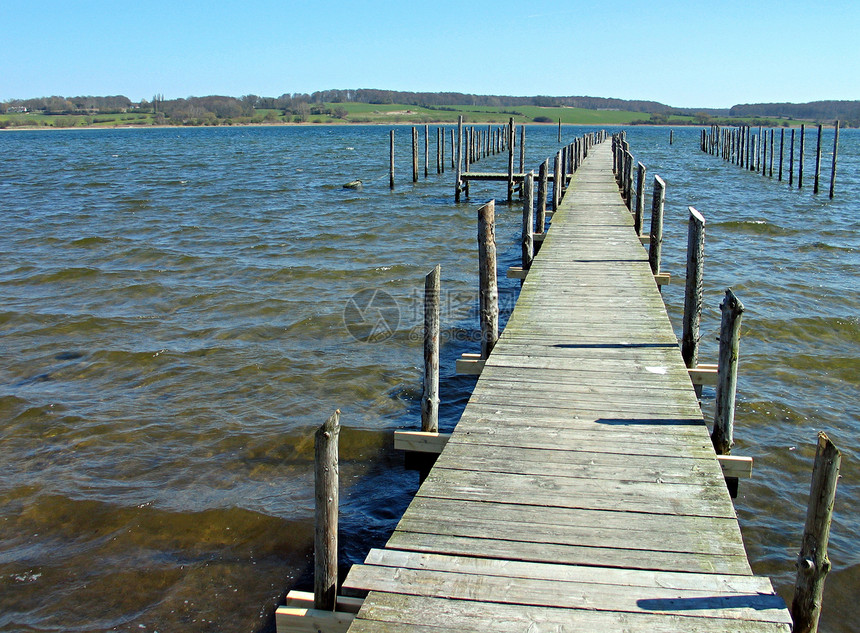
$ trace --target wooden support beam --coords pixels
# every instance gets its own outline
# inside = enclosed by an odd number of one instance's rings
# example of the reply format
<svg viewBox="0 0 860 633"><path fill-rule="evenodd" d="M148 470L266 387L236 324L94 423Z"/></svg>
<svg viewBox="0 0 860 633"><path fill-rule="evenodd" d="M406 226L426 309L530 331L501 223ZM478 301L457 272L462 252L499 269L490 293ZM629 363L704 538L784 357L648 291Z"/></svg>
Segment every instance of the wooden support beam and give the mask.
<svg viewBox="0 0 860 633"><path fill-rule="evenodd" d="M464 353L456 362L456 374L461 375L480 375L484 367L485 361L479 354Z"/></svg>
<svg viewBox="0 0 860 633"><path fill-rule="evenodd" d="M277 633L346 633L355 618L355 614L335 611L327 611L305 608L281 606L276 611L276 625Z"/></svg>
<svg viewBox="0 0 860 633"><path fill-rule="evenodd" d="M654 279L658 286L668 285L672 283L671 277L670 273L666 272L662 272L654 275Z"/></svg>
<svg viewBox="0 0 860 633"><path fill-rule="evenodd" d="M718 455L717 458L723 472L724 477L729 478L752 478L753 457L749 457L725 455Z"/></svg>
<svg viewBox="0 0 860 633"><path fill-rule="evenodd" d="M394 448L397 450L439 454L445 446L451 433L427 432L396 430L394 433Z"/></svg>
<svg viewBox="0 0 860 633"><path fill-rule="evenodd" d="M717 385L718 369L717 365L699 365L687 369L693 385Z"/></svg>
<svg viewBox="0 0 860 633"><path fill-rule="evenodd" d="M534 242L543 242L546 236L546 235L545 231L541 233L535 233L533 237Z"/></svg>
<svg viewBox="0 0 860 633"><path fill-rule="evenodd" d="M644 245L648 245L650 242L650 235L640 235L639 238L641 244Z"/></svg>
<svg viewBox="0 0 860 633"><path fill-rule="evenodd" d="M527 278L528 271L524 270L522 266L512 266L508 268L507 274L507 278L514 279L518 279L523 280Z"/></svg>
<svg viewBox="0 0 860 633"><path fill-rule="evenodd" d="M313 608L313 593L309 592L295 590L291 590L287 595L286 602L286 607L295 608L303 608L308 609ZM336 596L336 611L350 613L358 613L363 603L363 598L344 596Z"/></svg>

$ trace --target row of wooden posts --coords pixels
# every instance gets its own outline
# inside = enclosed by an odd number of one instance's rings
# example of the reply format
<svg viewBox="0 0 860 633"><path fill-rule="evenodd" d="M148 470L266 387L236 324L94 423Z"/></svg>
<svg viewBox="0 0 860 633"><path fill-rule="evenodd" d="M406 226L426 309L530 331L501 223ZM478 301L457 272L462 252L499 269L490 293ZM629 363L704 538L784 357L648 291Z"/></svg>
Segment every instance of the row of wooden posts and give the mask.
<svg viewBox="0 0 860 633"><path fill-rule="evenodd" d="M446 161L446 128L436 127L435 157L435 170L437 174L445 174L446 164L450 161L450 169L456 169L465 161L467 172L470 165L485 157L501 153L508 147L509 136L506 132L508 126L488 126L486 130L473 127L463 129L463 117L460 116L457 128L450 128L450 148L449 159ZM419 156L421 147L419 128L414 126L411 128L412 148L412 182L418 182L421 162ZM430 125L424 125L424 178L428 177L430 172L431 142ZM389 140L390 149L389 172L389 183L392 190L395 185L395 130L391 129ZM466 135L464 148L464 130Z"/></svg>
<svg viewBox="0 0 860 633"><path fill-rule="evenodd" d="M821 610L824 582L831 566L827 553L827 548L841 460L841 454L825 433L819 432L808 507L801 548L797 558L797 575L791 611L794 624L793 633L810 633L816 631ZM717 455L729 455L732 446L741 317L745 308L729 287L721 306L721 321L717 370L718 374L715 413L711 438ZM696 383L694 371L698 364L698 346L703 294L704 231L705 219L694 207L688 207L689 216L684 311L681 346L682 357ZM633 158L624 134L613 135L614 168L623 199L633 214L637 234L641 236L642 213L644 205L643 189L646 170L642 162L638 163L635 203L633 198L632 177ZM659 176L655 176L652 200L651 232L646 240L649 244L649 262L655 277L659 278L665 184ZM736 491L737 481L727 480L727 484Z"/></svg>
<svg viewBox="0 0 860 633"><path fill-rule="evenodd" d="M715 125L708 130L701 130L700 143L701 150L764 176L774 177L774 163L777 156L777 180L783 181L786 134L786 128L780 128L778 154L775 148L775 130L758 127L758 134L749 126L726 128ZM800 128L797 158L797 188L803 188L806 127L803 123ZM822 124L817 126L817 138L814 165L814 180L813 191L816 195L820 191L822 139ZM834 132L829 194L830 199L834 197L840 123L837 119L834 125ZM793 187L795 180L795 144L796 128L791 128L788 155L788 184Z"/></svg>

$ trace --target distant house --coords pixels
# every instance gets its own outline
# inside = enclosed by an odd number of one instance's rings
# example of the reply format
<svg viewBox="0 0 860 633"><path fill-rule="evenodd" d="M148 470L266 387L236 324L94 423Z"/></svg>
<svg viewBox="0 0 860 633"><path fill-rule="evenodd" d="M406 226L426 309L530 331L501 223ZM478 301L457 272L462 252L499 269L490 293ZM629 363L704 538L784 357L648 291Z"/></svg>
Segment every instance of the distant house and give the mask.
<svg viewBox="0 0 860 633"><path fill-rule="evenodd" d="M25 113L29 112L28 108L24 106L9 106L7 109L7 113Z"/></svg>

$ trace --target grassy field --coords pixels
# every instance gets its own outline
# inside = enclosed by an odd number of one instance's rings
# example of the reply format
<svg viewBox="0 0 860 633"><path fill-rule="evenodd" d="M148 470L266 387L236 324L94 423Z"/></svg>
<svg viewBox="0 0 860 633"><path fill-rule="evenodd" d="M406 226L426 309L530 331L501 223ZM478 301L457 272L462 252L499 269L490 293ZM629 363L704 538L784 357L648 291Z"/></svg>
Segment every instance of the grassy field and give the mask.
<svg viewBox="0 0 860 633"><path fill-rule="evenodd" d="M460 114L468 124L503 124L513 117L517 124L537 122L556 124L560 121L565 124L614 126L641 123L653 123L683 125L709 125L711 121L699 117L673 115L665 116L619 110L590 110L581 108L524 106L505 108L478 106L453 106L427 107L398 104L332 103L314 105L312 112L304 117L283 113L279 110L257 110L252 117L239 117L232 119L215 119L206 124L231 125L294 123L337 124L351 123L366 124L403 124L456 123ZM132 113L95 115L73 114L60 115L15 113L0 115L0 128L45 128L150 126L157 121L152 113ZM735 119L721 119L720 123L743 124L772 127L801 123L775 119L739 118ZM333 114L341 108L345 116L337 117Z"/></svg>

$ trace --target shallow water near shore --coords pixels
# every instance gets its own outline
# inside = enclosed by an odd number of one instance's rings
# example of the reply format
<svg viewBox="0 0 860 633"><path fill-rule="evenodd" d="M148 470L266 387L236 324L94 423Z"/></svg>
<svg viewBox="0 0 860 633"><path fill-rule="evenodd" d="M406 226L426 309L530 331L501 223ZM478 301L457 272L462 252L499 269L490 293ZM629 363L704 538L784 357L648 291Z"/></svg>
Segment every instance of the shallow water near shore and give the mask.
<svg viewBox="0 0 860 633"><path fill-rule="evenodd" d="M341 409L341 558L344 570L386 539L419 483L391 447L392 429L419 425L422 363L420 334L423 277L437 262L443 266L442 428L451 429L468 399L474 379L453 376L454 359L477 349L475 209L488 198L496 197L500 270L519 262L520 206L506 207L504 183L473 184L470 200L454 204L452 170L411 181L409 127L397 128L397 185L388 188L388 127L343 127L125 130L0 133L0 205L7 235L0 248L0 338L0 631L270 631L274 606L288 589L308 583L313 527L312 432L334 409ZM698 151L698 128L676 129L673 146L666 128L627 128L633 155L667 183L663 270L684 275L687 205L695 206L707 219L702 362L715 362L720 300L727 286L745 303L734 453L756 458L754 478L742 481L736 505L754 571L771 576L781 594L790 600L817 430L826 430L843 452L822 631L845 633L858 629L852 599L860 589L859 454L860 319L858 313L860 133L842 130L835 200L813 194L810 152L801 191ZM349 298L368 289L394 298L396 310L383 313L383 336L357 337ZM555 126L527 128L527 169L558 150ZM664 287L667 309L680 335L683 286ZM519 284L502 280L503 310L510 311ZM477 169L503 171L505 156L483 158ZM713 415L713 390L704 391L705 419ZM591 128L564 127L566 143ZM365 183L359 191L341 187L356 178ZM431 155L435 157L435 126L431 126Z"/></svg>

